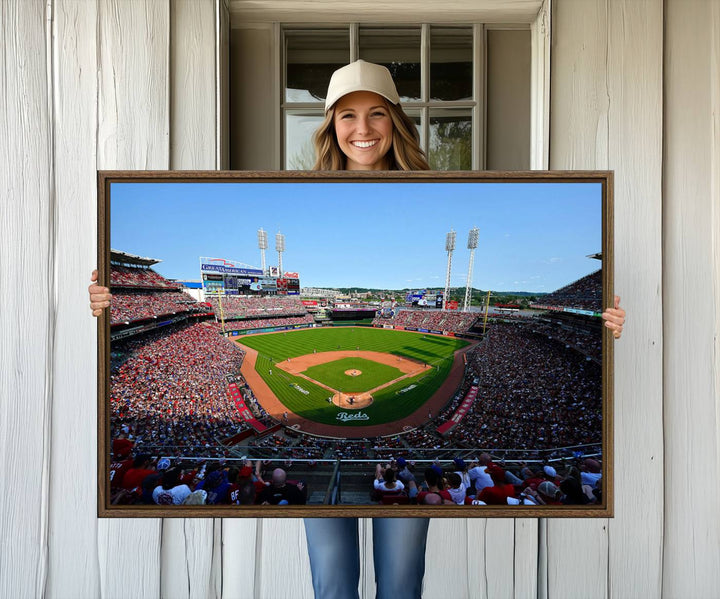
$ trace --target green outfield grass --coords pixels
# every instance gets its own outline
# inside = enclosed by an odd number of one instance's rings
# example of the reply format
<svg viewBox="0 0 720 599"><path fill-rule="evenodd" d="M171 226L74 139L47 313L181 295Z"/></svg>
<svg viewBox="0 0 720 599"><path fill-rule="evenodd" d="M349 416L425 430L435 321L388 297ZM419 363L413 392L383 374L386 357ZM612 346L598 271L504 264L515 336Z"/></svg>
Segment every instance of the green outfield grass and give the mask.
<svg viewBox="0 0 720 599"><path fill-rule="evenodd" d="M393 380L403 376L403 372L396 368L361 358L344 358L331 362L311 367L304 371L304 375L339 391L346 393L355 393L367 391ZM362 374L355 376L350 376L344 373L351 369L360 370Z"/></svg>
<svg viewBox="0 0 720 599"><path fill-rule="evenodd" d="M455 351L467 345L466 341L457 338L373 328L338 327L302 330L244 337L235 341L258 351L256 369L279 400L290 410L303 417L317 422L342 426L343 422L337 419L337 413L345 411L328 402L329 391L301 377L293 376L275 367L275 362L315 352L352 350L375 351L399 356L426 363L434 368L412 378L406 379L374 394L374 403L361 411L369 416L369 420L348 422L347 426L375 425L400 419L410 414L424 404L444 382L450 371ZM401 392L413 385L412 389Z"/></svg>

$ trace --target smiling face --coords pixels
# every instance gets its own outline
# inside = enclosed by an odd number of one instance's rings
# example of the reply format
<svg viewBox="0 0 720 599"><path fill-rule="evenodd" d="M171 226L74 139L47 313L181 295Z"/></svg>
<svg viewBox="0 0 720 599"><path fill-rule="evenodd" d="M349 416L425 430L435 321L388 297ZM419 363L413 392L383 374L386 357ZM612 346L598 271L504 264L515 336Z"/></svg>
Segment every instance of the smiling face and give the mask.
<svg viewBox="0 0 720 599"><path fill-rule="evenodd" d="M376 93L365 91L356 91L348 94L339 99L335 106L333 122L339 146L346 158L346 170L386 170L389 164L387 155L392 146L393 125L385 99Z"/></svg>

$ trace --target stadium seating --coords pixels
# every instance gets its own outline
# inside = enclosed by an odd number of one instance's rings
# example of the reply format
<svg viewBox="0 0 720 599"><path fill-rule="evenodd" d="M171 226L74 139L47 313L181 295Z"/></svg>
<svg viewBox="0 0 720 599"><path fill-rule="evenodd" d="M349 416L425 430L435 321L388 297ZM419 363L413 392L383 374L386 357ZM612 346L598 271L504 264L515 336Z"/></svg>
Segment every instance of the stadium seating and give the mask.
<svg viewBox="0 0 720 599"><path fill-rule="evenodd" d="M224 296L221 301L223 317L227 320L233 319L264 318L283 316L302 316L308 313L306 308L298 297L284 296L251 296L247 297L233 296ZM215 297L210 297L208 300L219 317L220 311L220 301Z"/></svg>
<svg viewBox="0 0 720 599"><path fill-rule="evenodd" d="M591 310L597 312L601 312L602 292L602 270L598 270L564 287L542 297L537 303L541 305L574 308L578 309Z"/></svg>
<svg viewBox="0 0 720 599"><path fill-rule="evenodd" d="M152 289L178 289L181 285L169 281L151 269L138 267L123 266L111 264L111 289L117 287L128 287Z"/></svg>
<svg viewBox="0 0 720 599"><path fill-rule="evenodd" d="M116 358L111 366L110 400L112 431L116 435L122 427L127 426L139 450L172 452L179 451L186 454L204 455L207 447L218 445L219 439L225 438L247 428L228 395L226 376L239 371L244 354L235 344L219 335L214 328L205 324L196 323L164 328L152 333L122 341L112 348Z"/></svg>
<svg viewBox="0 0 720 599"><path fill-rule="evenodd" d="M224 325L225 331L235 331L259 329L263 328L302 325L308 325L314 322L312 315L306 314L303 316L266 318L260 319L256 318L243 320L237 320L225 321Z"/></svg>
<svg viewBox="0 0 720 599"><path fill-rule="evenodd" d="M515 448L531 450L595 443L600 442L602 414L601 380L600 365L561 343L544 335L532 332L527 326L496 323L490 330L486 339L475 351L468 354L469 369L465 385L469 378L479 379L480 394L462 422L447 435L458 446L505 448ZM444 419L458 406L458 397L440 414Z"/></svg>
<svg viewBox="0 0 720 599"><path fill-rule="evenodd" d="M429 310L409 310L399 310L391 319L376 317L373 321L374 325L392 324L394 326L411 327L409 328L447 331L458 333L465 333L471 328L478 317L478 313L451 311Z"/></svg>
<svg viewBox="0 0 720 599"><path fill-rule="evenodd" d="M113 289L113 299L111 307L111 325L124 322L130 322L172 314L187 312L208 312L207 308L199 304L191 296L186 293L175 291L151 291L120 289Z"/></svg>

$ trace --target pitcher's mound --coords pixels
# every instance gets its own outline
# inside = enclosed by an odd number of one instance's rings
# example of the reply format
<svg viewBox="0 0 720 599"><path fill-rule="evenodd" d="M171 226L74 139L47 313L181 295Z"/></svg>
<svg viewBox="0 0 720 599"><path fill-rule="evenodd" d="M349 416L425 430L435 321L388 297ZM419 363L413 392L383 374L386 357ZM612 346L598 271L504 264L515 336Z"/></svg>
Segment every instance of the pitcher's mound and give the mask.
<svg viewBox="0 0 720 599"><path fill-rule="evenodd" d="M353 394L339 393L335 393L332 398L332 402L337 406L343 409L355 410L365 408L373 403L373 399L370 393L365 392L363 393Z"/></svg>
<svg viewBox="0 0 720 599"><path fill-rule="evenodd" d="M361 371L357 369L349 369L344 372L345 375L356 377L354 376L358 376L362 374L362 371Z"/></svg>

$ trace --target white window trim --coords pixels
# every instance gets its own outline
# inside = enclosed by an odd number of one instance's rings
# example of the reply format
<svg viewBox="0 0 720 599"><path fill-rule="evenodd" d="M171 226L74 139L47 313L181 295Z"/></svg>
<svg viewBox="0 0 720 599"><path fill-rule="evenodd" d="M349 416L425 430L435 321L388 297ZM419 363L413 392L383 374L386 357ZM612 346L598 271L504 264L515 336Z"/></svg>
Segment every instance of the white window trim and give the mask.
<svg viewBox="0 0 720 599"><path fill-rule="evenodd" d="M549 160L551 16L551 0L538 0L537 9L522 15L512 11L509 5L501 1L485 3L486 7L473 7L473 20L482 20L498 22L512 22L529 25L531 32L531 131L530 168L534 170L548 170ZM283 2L272 0L252 3L254 12L248 11L249 6L242 0L230 0L231 24L264 21L273 23L273 61L276 73L282 73L282 33L279 21L283 20L286 24L309 25L306 20L313 17L313 13L301 13L296 3L294 10L284 13ZM485 101L475 105L473 119L476 124L473 135L473 146L479 148L479 152L473 151L473 169L480 170L485 167ZM284 74L275 78L273 104L279 129L278 141L274 149L275 168L281 170L283 163L284 118L281 105ZM442 14L423 11L415 16L426 22L441 24L446 23L448 18L461 22L459 9L454 12L444 5ZM344 18L339 18L324 8L323 22L337 24L347 23L348 17L352 12L352 2L343 3ZM472 83L475 98L485 98L485 77ZM474 38L475 60L485 62L484 50L485 44ZM392 4L395 17L408 13L409 8L400 6L397 1ZM496 25L476 26L474 35L485 37L487 28L503 27ZM389 12L380 18L373 13L374 19L388 24L396 22ZM358 35L358 25L350 27L352 53L357 46L352 37ZM377 3L380 12L382 3Z"/></svg>

